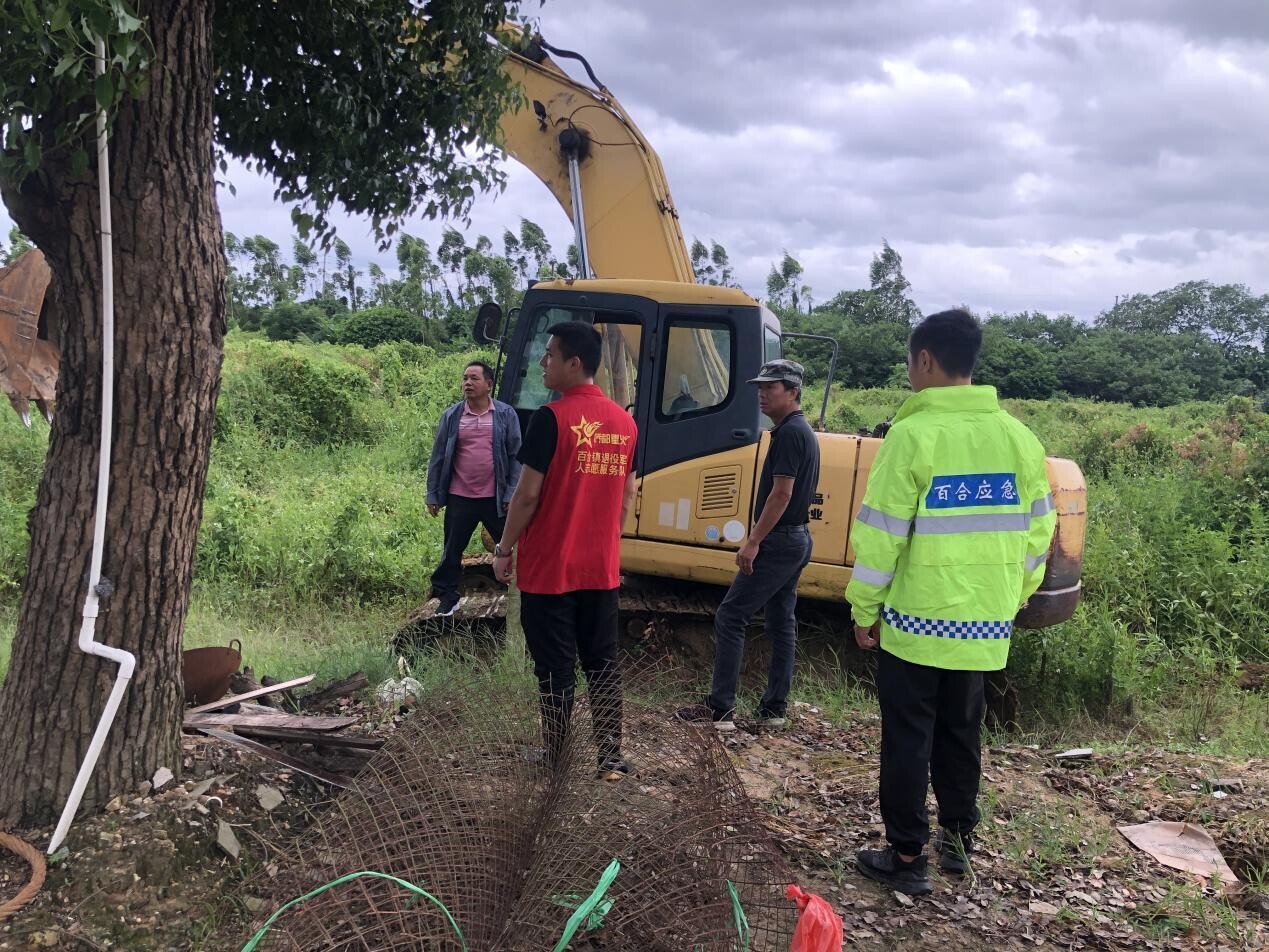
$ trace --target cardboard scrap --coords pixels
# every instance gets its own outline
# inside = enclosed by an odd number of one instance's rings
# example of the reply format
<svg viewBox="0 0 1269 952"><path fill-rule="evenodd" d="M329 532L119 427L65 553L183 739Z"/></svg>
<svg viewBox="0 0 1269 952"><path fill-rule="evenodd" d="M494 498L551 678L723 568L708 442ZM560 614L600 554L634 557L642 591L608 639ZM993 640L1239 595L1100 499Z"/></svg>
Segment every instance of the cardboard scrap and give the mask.
<svg viewBox="0 0 1269 952"><path fill-rule="evenodd" d="M1153 821L1141 824L1116 827L1133 845L1147 853L1166 866L1191 873L1204 880L1218 878L1224 888L1230 889L1240 882L1227 863L1211 836L1201 826L1180 822Z"/></svg>

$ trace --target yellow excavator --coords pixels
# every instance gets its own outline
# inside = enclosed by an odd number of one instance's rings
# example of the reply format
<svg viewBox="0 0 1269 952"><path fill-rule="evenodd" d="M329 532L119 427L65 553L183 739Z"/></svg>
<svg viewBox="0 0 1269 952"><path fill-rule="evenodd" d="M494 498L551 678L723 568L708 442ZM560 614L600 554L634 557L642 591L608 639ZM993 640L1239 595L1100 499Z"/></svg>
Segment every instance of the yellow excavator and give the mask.
<svg viewBox="0 0 1269 952"><path fill-rule="evenodd" d="M501 120L502 148L540 177L573 221L581 279L541 281L528 289L505 334L500 334L503 314L497 304L486 304L477 315L475 335L480 342L499 345L500 378L498 397L517 409L522 422L553 395L545 390L536 366L548 340L547 328L560 320L581 319L599 328L606 346L596 383L633 414L639 429L637 502L624 527L621 554L623 574L622 611L638 623L660 614L709 616L735 571L734 555L751 522L756 481L769 444L768 423L758 410L756 388L744 384L764 362L782 355L787 335L776 315L740 289L697 284L660 158L583 57L532 36L506 55L505 68L524 91L524 103ZM809 510L814 553L800 581L799 596L837 605L845 628L843 593L854 561L849 534L881 439L822 432L832 365L820 413L821 476ZM1016 620L1021 627L1045 627L1069 619L1079 599L1086 510L1085 480L1074 461L1050 457L1047 467L1059 515L1044 584ZM500 596L492 590L464 599L457 620L496 616L503 610ZM577 60L591 84L575 81L551 57ZM425 605L413 620L427 622L435 602Z"/></svg>
<svg viewBox="0 0 1269 952"><path fill-rule="evenodd" d="M753 386L744 384L768 360L781 356L787 338L776 315L740 289L698 284L658 155L581 55L555 48L535 34L506 51L505 68L525 92L522 104L501 120L502 147L543 180L573 222L582 279L537 282L527 292L505 335L499 305L482 306L475 324L478 341L499 346L500 398L515 407L523 420L550 398L535 370L552 324L565 319L584 319L599 328L606 346L597 384L634 416L639 429L637 502L624 528L621 557L625 579L621 603L633 630L659 618L682 616L708 619L735 570L734 553L748 531L757 477L770 441ZM809 513L813 558L801 577L799 594L845 617L843 595L853 564L850 531L880 439L819 432L822 468ZM29 400L51 413L58 350L38 318L49 272L36 251L0 272L0 385L26 420ZM1058 510L1057 528L1043 585L1016 620L1020 627L1041 628L1068 619L1079 600L1086 511L1085 480L1074 461L1049 458L1049 476ZM505 601L497 586L486 585L460 602L456 620L500 619ZM572 79L551 57L576 59L591 84ZM412 630L432 628L433 600L411 618ZM821 431L831 383L831 365L819 418Z"/></svg>

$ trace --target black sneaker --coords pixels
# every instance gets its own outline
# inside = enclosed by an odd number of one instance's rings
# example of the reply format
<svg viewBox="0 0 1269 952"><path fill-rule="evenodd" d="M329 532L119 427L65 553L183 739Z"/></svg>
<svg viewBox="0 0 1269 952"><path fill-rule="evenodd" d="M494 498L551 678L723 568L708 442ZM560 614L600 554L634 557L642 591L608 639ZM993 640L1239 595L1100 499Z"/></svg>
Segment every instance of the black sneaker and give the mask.
<svg viewBox="0 0 1269 952"><path fill-rule="evenodd" d="M717 712L706 703L700 703L681 708L677 711L675 716L680 720L692 723L711 723L715 729L721 732L735 731L733 712L729 711L724 713Z"/></svg>
<svg viewBox="0 0 1269 952"><path fill-rule="evenodd" d="M939 858L939 868L944 872L960 875L967 873L970 867L969 857L974 851L973 836L968 834L960 835L944 829L939 829L934 845Z"/></svg>
<svg viewBox="0 0 1269 952"><path fill-rule="evenodd" d="M451 617L455 612L460 600L459 595L449 595L442 598L434 617Z"/></svg>
<svg viewBox="0 0 1269 952"><path fill-rule="evenodd" d="M755 713L753 723L757 726L769 729L780 729L786 727L788 722L784 713L761 707L759 707Z"/></svg>
<svg viewBox="0 0 1269 952"><path fill-rule="evenodd" d="M893 846L882 850L864 849L857 854L856 864L859 871L867 877L883 884L891 889L910 896L927 895L933 891L928 876L927 857L921 854L908 863L903 863Z"/></svg>
<svg viewBox="0 0 1269 952"><path fill-rule="evenodd" d="M611 757L599 760L597 775L600 780L611 782L617 782L622 780L633 772L631 765L621 757Z"/></svg>

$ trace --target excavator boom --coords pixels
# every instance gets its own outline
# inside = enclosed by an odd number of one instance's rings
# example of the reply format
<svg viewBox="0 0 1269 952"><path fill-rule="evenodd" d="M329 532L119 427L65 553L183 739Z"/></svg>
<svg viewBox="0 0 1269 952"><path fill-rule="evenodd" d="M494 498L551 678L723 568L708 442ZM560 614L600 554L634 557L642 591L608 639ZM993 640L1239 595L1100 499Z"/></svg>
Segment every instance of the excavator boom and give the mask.
<svg viewBox="0 0 1269 952"><path fill-rule="evenodd" d="M501 124L502 147L546 184L568 216L576 221L572 184L569 179L569 152L577 150L580 192L584 195L584 235L593 276L603 278L635 278L695 283L694 272L660 159L617 100L597 81L594 89L572 79L548 55L549 44L533 36L522 52L508 51L503 69L522 86L526 100L521 108L505 116ZM556 50L557 54L584 61L577 54Z"/></svg>

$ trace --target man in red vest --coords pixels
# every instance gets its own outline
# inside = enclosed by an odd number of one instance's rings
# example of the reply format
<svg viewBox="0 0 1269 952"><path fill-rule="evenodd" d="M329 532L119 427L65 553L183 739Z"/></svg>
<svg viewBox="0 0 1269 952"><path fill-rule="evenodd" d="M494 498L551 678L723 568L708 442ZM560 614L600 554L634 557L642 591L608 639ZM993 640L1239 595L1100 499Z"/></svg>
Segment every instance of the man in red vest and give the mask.
<svg viewBox="0 0 1269 952"><path fill-rule="evenodd" d="M622 691L618 654L619 549L621 533L636 492L635 455L637 429L630 415L593 383L602 356L602 336L591 324L574 320L554 325L541 364L545 387L563 396L537 410L530 421L517 458L524 466L509 508L502 537L495 549L494 575L505 582L512 578L512 554L518 542L517 578L521 594L521 621L539 685L544 739L548 762L555 765L564 745L574 700L577 660L586 674L600 777L616 781L631 771L621 755Z"/></svg>

